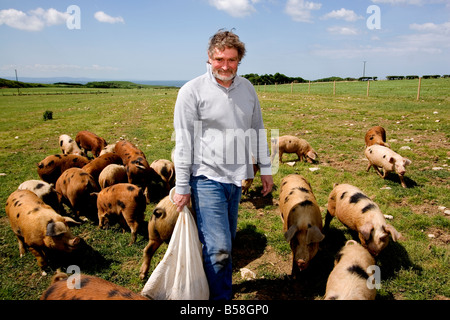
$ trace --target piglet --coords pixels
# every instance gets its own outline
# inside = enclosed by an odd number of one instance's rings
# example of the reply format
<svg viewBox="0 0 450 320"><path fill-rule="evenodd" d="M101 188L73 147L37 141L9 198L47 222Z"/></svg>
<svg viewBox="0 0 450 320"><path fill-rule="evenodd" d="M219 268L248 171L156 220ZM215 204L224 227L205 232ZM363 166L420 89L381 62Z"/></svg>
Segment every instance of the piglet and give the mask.
<svg viewBox="0 0 450 320"><path fill-rule="evenodd" d="M329 195L327 211L324 230L328 229L331 219L336 216L342 223L352 230L357 231L362 245L367 248L372 255L376 256L388 245L390 233L393 241L397 241L401 235L393 226L387 223L383 214L377 204L369 198L357 187L347 184L335 184L333 189Z"/></svg>
<svg viewBox="0 0 450 320"><path fill-rule="evenodd" d="M295 153L298 157L298 161L302 161L304 159L311 163L317 160L317 153L305 139L304 139L289 135L286 135L279 137L278 142L279 162L282 163L282 157L284 153ZM276 154L276 150L273 149L277 144L272 141L272 156Z"/></svg>
<svg viewBox="0 0 450 320"><path fill-rule="evenodd" d="M406 171L406 166L411 164L410 160L401 156L389 148L379 145L373 145L365 148L365 155L369 161L369 164L367 168L367 172L373 166L377 173L378 173L384 180L389 172L395 171L398 175L400 179L402 187L405 188L407 187L404 179L404 175ZM383 168L383 173L382 175L378 167Z"/></svg>
<svg viewBox="0 0 450 320"><path fill-rule="evenodd" d="M367 272L369 267L375 265L375 260L368 251L354 240L349 240L336 256L335 265L328 278L326 286L325 300L375 300L376 292L375 286L368 284L369 276Z"/></svg>
<svg viewBox="0 0 450 320"><path fill-rule="evenodd" d="M28 190L17 190L8 197L6 204L6 212L12 229L17 237L19 246L19 251L21 258L25 253L26 246L29 250L36 258L38 264L42 271L42 275L46 275L46 269L48 265L47 257L50 252L60 251L69 253L77 249L80 244L81 238L73 236L66 222L74 222L71 218L62 216L56 213L51 207L47 205L34 193Z"/></svg>
<svg viewBox="0 0 450 320"><path fill-rule="evenodd" d="M309 183L302 175L292 174L283 178L281 182L280 199L280 210L285 238L290 244L293 255L292 275L295 277L299 275L299 272L306 269L313 258L317 253L319 248L319 244L324 238L322 231L322 219L320 210Z"/></svg>
<svg viewBox="0 0 450 320"><path fill-rule="evenodd" d="M137 233L144 225L144 214L146 207L146 199L141 189L133 184L125 183L119 183L101 190L98 194L97 199L97 207L98 211L99 227L102 228L109 226L113 221L117 220L124 230L128 226L131 230L131 238L130 245L136 241Z"/></svg>

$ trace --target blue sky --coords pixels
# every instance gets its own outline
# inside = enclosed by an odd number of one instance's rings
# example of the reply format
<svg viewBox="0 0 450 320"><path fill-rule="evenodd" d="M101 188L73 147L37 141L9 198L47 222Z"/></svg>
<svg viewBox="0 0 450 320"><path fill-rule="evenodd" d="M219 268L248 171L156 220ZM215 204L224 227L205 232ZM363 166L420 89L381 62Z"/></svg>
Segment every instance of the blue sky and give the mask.
<svg viewBox="0 0 450 320"><path fill-rule="evenodd" d="M289 76L313 80L329 76L360 77L363 71L363 61L366 61L366 76L377 76L381 79L388 75L450 74L450 0L332 0L207 0L121 1L101 0L79 1L0 0L0 77L13 77L16 68L20 77L80 77L117 80L189 80L205 72L206 52L209 37L221 28L234 29L246 45L247 53L237 73L273 74L279 72ZM72 4L81 10L78 16L75 11L66 12ZM366 12L374 4L379 10L379 15L374 11ZM368 19L373 27L367 27Z"/></svg>

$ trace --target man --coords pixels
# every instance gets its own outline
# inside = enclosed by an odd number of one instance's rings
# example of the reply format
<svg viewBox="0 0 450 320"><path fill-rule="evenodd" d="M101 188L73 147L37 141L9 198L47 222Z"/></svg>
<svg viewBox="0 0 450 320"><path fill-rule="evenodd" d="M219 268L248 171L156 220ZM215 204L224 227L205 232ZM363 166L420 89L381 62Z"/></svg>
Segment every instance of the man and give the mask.
<svg viewBox="0 0 450 320"><path fill-rule="evenodd" d="M238 211L241 194L241 180L253 177L253 156L260 168L264 196L271 192L273 185L272 174L266 134L263 123L259 100L253 87L247 79L237 76L238 66L245 54L245 46L233 32L219 31L209 41L207 73L190 81L180 89L175 106L174 117L174 125L176 136L175 162L176 188L173 198L179 212L191 200L196 214L199 237L203 245L204 266L210 289L210 299L232 299L232 269L231 256L232 242L236 234Z"/></svg>

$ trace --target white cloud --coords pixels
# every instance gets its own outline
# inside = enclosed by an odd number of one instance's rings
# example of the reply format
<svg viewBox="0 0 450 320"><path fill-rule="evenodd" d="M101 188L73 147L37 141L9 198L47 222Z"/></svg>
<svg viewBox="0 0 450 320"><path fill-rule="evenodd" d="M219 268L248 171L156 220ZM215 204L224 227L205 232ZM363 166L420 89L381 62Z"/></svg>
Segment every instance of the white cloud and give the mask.
<svg viewBox="0 0 450 320"><path fill-rule="evenodd" d="M450 22L446 22L442 24L429 23L421 24L417 24L415 23L410 25L410 29L423 32L428 32L442 34L450 34Z"/></svg>
<svg viewBox="0 0 450 320"><path fill-rule="evenodd" d="M302 0L288 0L285 9L285 13L289 15L294 21L301 22L312 22L311 11L314 10L320 10L322 3L311 2Z"/></svg>
<svg viewBox="0 0 450 320"><path fill-rule="evenodd" d="M0 25L4 24L12 28L27 31L40 31L45 28L43 27L56 25L65 23L67 19L70 15L65 12L60 12L55 9L51 8L47 10L41 8L37 8L26 13L22 11L14 9L8 9L0 10Z"/></svg>
<svg viewBox="0 0 450 320"><path fill-rule="evenodd" d="M447 0L370 0L374 3L379 4L401 5L417 5L419 6L429 4L445 4L449 7L449 1Z"/></svg>
<svg viewBox="0 0 450 320"><path fill-rule="evenodd" d="M358 29L350 27L333 26L328 28L327 27L327 31L333 34L348 35L358 35L359 33Z"/></svg>
<svg viewBox="0 0 450 320"><path fill-rule="evenodd" d="M258 0L209 0L210 5L214 7L219 10L224 11L233 17L241 18L249 15L257 11L253 5L254 4L260 1Z"/></svg>
<svg viewBox="0 0 450 320"><path fill-rule="evenodd" d="M353 22L361 19L365 19L361 16L359 16L352 10L348 10L344 8L342 8L338 10L334 10L327 14L322 17L321 19L330 19L332 18L337 19L341 19L349 22Z"/></svg>
<svg viewBox="0 0 450 320"><path fill-rule="evenodd" d="M106 23L114 24L115 23L125 23L124 19L120 16L116 17L113 17L109 15L102 11L99 11L94 14L95 19L99 21L99 22Z"/></svg>

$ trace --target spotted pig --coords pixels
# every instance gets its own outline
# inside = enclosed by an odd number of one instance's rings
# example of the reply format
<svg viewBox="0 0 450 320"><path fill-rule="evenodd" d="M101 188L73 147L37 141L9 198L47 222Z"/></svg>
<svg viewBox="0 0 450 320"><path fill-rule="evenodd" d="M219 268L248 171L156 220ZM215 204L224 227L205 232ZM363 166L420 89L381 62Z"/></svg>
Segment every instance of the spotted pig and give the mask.
<svg viewBox="0 0 450 320"><path fill-rule="evenodd" d="M68 169L74 167L81 168L88 164L89 160L85 157L77 155L68 154L64 155L57 154L48 156L41 161L37 165L38 167L37 172L40 178L44 181L49 183L56 184L56 182L63 172Z"/></svg>
<svg viewBox="0 0 450 320"><path fill-rule="evenodd" d="M320 210L309 183L303 176L295 174L290 174L282 179L281 184L279 204L285 238L290 244L293 255L292 274L296 278L299 274L299 272L306 269L318 251L320 242L325 238L322 232L322 219Z"/></svg>
<svg viewBox="0 0 450 320"><path fill-rule="evenodd" d="M18 240L20 257L24 256L27 247L35 257L43 275L47 275L46 270L48 266L48 255L59 251L71 253L79 247L81 239L73 235L68 226L67 222L74 222L71 218L62 216L56 213L51 207L47 205L34 193L28 190L16 190L8 197L5 210L9 220L12 229Z"/></svg>
<svg viewBox="0 0 450 320"><path fill-rule="evenodd" d="M372 255L376 256L388 245L390 233L393 241L397 241L401 236L394 227L386 222L385 218L378 205L369 198L357 187L347 184L335 184L333 189L329 195L327 211L325 222L325 229L327 229L333 217L337 217L342 223L352 230L357 231L362 245L369 250Z"/></svg>
<svg viewBox="0 0 450 320"><path fill-rule="evenodd" d="M375 286L368 286L369 275L368 272L369 267L375 265L375 260L367 250L354 240L349 240L336 256L335 265L328 278L326 286L325 300L374 300L376 296L376 291Z"/></svg>
<svg viewBox="0 0 450 320"><path fill-rule="evenodd" d="M56 191L59 193L60 201L66 204L75 212L78 217L83 216L89 217L95 220L97 218L96 201L96 194L99 190L97 183L91 175L87 173L82 169L78 168L70 168L64 172L57 181L55 187Z"/></svg>
<svg viewBox="0 0 450 320"><path fill-rule="evenodd" d="M40 298L40 300L148 300L147 298L128 289L97 277L83 274L80 274L79 277L75 275L71 279L66 273L58 273L52 278L52 282L48 288L43 293Z"/></svg>
<svg viewBox="0 0 450 320"><path fill-rule="evenodd" d="M131 239L130 244L133 244L136 240L138 231L141 230L145 232L144 219L145 218L144 214L146 207L146 199L141 189L133 184L125 183L120 183L104 189L98 193L97 200L98 217L99 221L99 227L103 228L107 227L115 221L119 222L123 229L125 229L127 225L131 230Z"/></svg>

